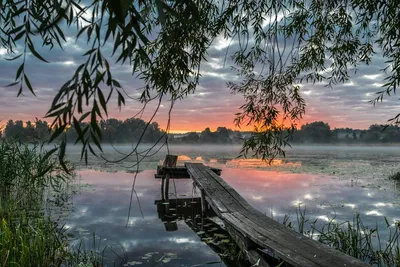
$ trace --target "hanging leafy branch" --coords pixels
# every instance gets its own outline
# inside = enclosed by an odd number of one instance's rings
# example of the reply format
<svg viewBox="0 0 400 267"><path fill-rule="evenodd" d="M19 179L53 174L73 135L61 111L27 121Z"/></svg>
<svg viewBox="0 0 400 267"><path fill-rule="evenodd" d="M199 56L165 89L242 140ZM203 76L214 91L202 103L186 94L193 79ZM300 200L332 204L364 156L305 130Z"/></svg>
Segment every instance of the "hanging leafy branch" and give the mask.
<svg viewBox="0 0 400 267"><path fill-rule="evenodd" d="M237 82L228 82L227 86L235 93L243 95L245 102L241 107L235 121L238 126L254 124L254 135L243 144L242 156L250 153L266 159L284 154L284 147L289 144L291 134L306 111L306 105L301 93L301 84L321 82L331 86L348 81L352 72L361 64L369 64L375 52L380 52L387 60L385 84L372 103L382 101L385 95L394 94L400 81L399 10L397 1L370 1L364 0L330 1L315 0L305 1L296 0L268 1L238 0L196 0L176 1L154 0L87 0L1 0L0 5L0 46L8 50L9 60L22 62L16 72L15 82L9 85L18 87L18 96L27 90L34 94L34 85L28 77L26 56L32 56L41 61L47 62L45 56L36 49L38 45L51 49L56 46L62 48L67 41L65 35L66 29L75 29L77 39L86 41L88 49L83 55L84 60L59 90L50 107L46 117L53 119L52 126L55 130L52 139L60 138L70 126L74 126L78 134L77 142L83 143L82 158L87 159L88 152L95 154L95 147L101 150L101 133L98 120L107 116L111 100L116 99L119 108L125 105L126 92L113 72L114 63L130 65L133 75L145 82L138 100L145 107L151 100L168 99L173 102L195 92L201 74L200 66L215 38L222 36L233 44L227 51L228 58L232 60L232 69L239 77ZM61 161L64 155L66 140L62 140L59 154ZM112 55L104 54L104 45L113 45ZM83 129L80 125L83 121L90 121ZM399 114L392 121L398 123Z"/></svg>

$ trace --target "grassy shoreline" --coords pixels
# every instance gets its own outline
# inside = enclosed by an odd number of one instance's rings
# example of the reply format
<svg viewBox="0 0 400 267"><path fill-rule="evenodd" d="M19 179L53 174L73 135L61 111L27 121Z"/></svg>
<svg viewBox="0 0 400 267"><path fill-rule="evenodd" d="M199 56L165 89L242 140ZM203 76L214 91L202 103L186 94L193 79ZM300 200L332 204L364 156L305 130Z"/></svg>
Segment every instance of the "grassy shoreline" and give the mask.
<svg viewBox="0 0 400 267"><path fill-rule="evenodd" d="M14 141L5 141L0 144L0 186L1 190L0 199L0 267L13 266L102 266L102 258L100 252L93 250L87 250L84 245L81 245L82 241L78 241L79 246L71 247L71 240L63 226L59 224L50 211L49 206L53 205L55 209L61 209L68 203L68 186L73 183L74 175L73 168L68 164L69 173L65 172L57 160L41 148L40 144L29 145Z"/></svg>

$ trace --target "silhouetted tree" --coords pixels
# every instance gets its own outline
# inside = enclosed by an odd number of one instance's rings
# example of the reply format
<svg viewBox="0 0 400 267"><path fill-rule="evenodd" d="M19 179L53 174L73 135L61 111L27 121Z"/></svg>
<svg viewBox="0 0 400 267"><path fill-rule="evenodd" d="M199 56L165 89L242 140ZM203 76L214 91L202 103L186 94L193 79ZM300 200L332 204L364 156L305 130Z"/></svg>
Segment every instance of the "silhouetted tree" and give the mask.
<svg viewBox="0 0 400 267"><path fill-rule="evenodd" d="M324 143L329 143L331 140L331 135L330 126L326 123L319 121L320 122L315 122L309 123L302 125L301 130L301 137L303 142Z"/></svg>
<svg viewBox="0 0 400 267"><path fill-rule="evenodd" d="M51 134L49 124L46 122L48 121L37 120L35 124L36 137L40 140L48 140Z"/></svg>
<svg viewBox="0 0 400 267"><path fill-rule="evenodd" d="M200 139L199 135L195 132L191 132L186 135L187 136L182 137L182 142L187 143L198 143L198 142Z"/></svg>

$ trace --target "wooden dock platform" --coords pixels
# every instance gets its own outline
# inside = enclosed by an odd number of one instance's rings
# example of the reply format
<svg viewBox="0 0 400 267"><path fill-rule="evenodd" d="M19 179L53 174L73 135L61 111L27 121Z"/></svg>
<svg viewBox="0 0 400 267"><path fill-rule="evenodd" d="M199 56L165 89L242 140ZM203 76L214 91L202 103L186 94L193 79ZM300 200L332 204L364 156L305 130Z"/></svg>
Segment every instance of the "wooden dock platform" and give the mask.
<svg viewBox="0 0 400 267"><path fill-rule="evenodd" d="M291 266L300 267L341 267L346 266L363 267L370 266L368 264L329 247L294 231L268 217L250 205L244 198L213 171L208 167L200 163L186 163L187 172L201 191L202 197L224 223L226 228L237 243L247 254L250 261L255 266L270 266L268 262L273 259L283 261ZM205 202L201 205L206 205Z"/></svg>
<svg viewBox="0 0 400 267"><path fill-rule="evenodd" d="M166 177L167 174L169 177L173 177L173 179L190 179L190 176L188 172L186 167L182 166L183 167L174 167L158 166L157 169L157 173L155 174L155 178L158 179L162 179ZM222 174L221 173L221 169L215 168L210 167L211 170L218 175Z"/></svg>

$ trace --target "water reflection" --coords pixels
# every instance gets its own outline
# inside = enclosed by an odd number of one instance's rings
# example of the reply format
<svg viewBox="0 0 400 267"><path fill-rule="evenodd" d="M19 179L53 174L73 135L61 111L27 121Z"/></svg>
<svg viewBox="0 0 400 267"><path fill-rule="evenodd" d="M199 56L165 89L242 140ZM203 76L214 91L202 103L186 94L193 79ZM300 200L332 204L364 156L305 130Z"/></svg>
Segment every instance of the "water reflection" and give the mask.
<svg viewBox="0 0 400 267"><path fill-rule="evenodd" d="M90 244L90 237L81 233L83 228L89 233L94 232L104 240L102 245L108 245L113 247L120 256L126 254L129 261L142 262L142 266L151 266L157 262L164 266L188 266L211 262L220 261L219 257L188 227L184 221L176 221L177 231L165 231L165 227L158 217L157 207L154 205L154 201L161 198L159 180L154 180L154 171L144 171L138 175L136 187L142 207L143 219L137 203L133 202L129 223L125 228L128 212L131 186L133 175L126 173L109 173L86 170L79 173L82 178L82 183L90 184L79 194L75 196L74 203L76 211L66 222L70 228L69 232L75 234L76 237L88 238ZM192 191L192 185L187 181L183 183L177 182L176 185L179 197L196 196ZM111 266L115 260L117 267L120 262L119 258L110 252L107 256ZM153 253L151 258L147 258L147 253ZM215 266L224 266L222 263Z"/></svg>
<svg viewBox="0 0 400 267"><path fill-rule="evenodd" d="M163 266L189 266L221 261L214 248L206 243L207 239L197 233L209 223L201 223L201 217L196 217L200 210L198 195L193 189L191 180L174 180L171 184L170 202L163 201L160 189L160 180L154 179L154 171L144 171L138 174L136 189L142 206L143 218L137 203L133 202L131 214L127 227L125 227L128 212L133 174L120 172L112 173L85 170L79 172L83 184L89 184L74 199L74 212L66 222L73 235L88 238L87 233L94 232L105 240L103 244L115 247L116 253L125 254L130 262L141 262L142 266L150 266L156 262ZM322 175L298 174L235 168L223 168L222 177L247 200L258 209L278 220L282 221L285 214L292 214L291 220L296 221L296 206L303 203L307 208L307 215L310 219L317 218L322 221L331 220L334 216L337 221L351 220L355 212L360 212L365 225L375 226L378 219L384 229L383 216L387 216L389 221L394 223L399 219L398 211L399 201L396 194L389 191L359 187L346 181ZM118 266L118 256L109 253L108 258L110 262L115 261ZM215 266L226 266L222 262Z"/></svg>
<svg viewBox="0 0 400 267"><path fill-rule="evenodd" d="M233 267L249 266L249 264L244 257L238 257L240 249L230 237L227 231L216 222L213 220L218 220L218 219L212 209L206 205L206 208L203 212L201 205L201 197L192 197L190 198L177 198L167 201L163 199L154 201L157 208L158 216L164 224L166 231L177 231L178 227L177 223L180 221L184 222L192 231L198 235L200 239L212 249L221 258L222 262L228 266ZM191 243L194 241L187 238L175 238L174 242L181 243Z"/></svg>
<svg viewBox="0 0 400 267"><path fill-rule="evenodd" d="M231 167L244 168L253 168L264 167L285 166L297 167L301 166L301 162L292 162L287 160L281 159L273 159L271 162L260 159L233 159L228 162L227 161L227 166Z"/></svg>
<svg viewBox="0 0 400 267"><path fill-rule="evenodd" d="M187 222L202 217L201 202L201 197L191 197L189 198L177 198L167 201L162 199L160 200L156 200L155 203L157 210L158 216L164 224L166 231L175 231L179 229L177 225L178 221L183 221ZM207 209L205 216L209 217L216 216L211 209Z"/></svg>
<svg viewBox="0 0 400 267"><path fill-rule="evenodd" d="M275 159L269 162L261 159L249 158L231 159L217 158L219 159L213 158L209 158L201 156L189 156L184 154L178 155L178 165L184 165L184 162L195 162L214 165L215 164L222 164L226 167L243 168L257 168L280 167L299 167L302 165L300 161L291 161L284 159ZM158 163L162 164L162 160Z"/></svg>
<svg viewBox="0 0 400 267"><path fill-rule="evenodd" d="M223 178L255 207L267 214L274 209L275 219L283 219L284 214L292 214L295 221L295 214L296 206L303 205L307 208L308 218L315 219L321 216L325 219L334 217L338 221L351 220L354 213L360 213L365 224L375 226L377 219L384 226L384 221L383 216L390 218L398 218L398 209L400 202L396 192L383 189L376 189L356 186L347 181L324 175L297 174L289 173L266 171L262 171L251 169L239 169L227 168L222 171Z"/></svg>

